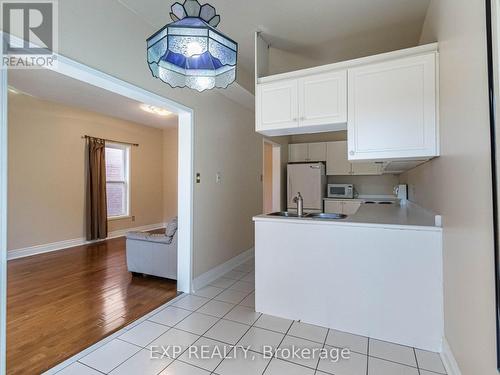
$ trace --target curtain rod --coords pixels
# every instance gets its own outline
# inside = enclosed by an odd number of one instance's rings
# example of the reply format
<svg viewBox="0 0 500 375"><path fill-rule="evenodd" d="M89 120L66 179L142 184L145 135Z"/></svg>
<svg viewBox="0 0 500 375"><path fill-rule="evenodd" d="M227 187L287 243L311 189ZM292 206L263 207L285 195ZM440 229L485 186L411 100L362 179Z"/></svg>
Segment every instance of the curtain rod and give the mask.
<svg viewBox="0 0 500 375"><path fill-rule="evenodd" d="M104 140L109 142L122 144L129 145L137 147L140 145L137 143L124 142L115 140L107 139L104 138ZM82 139L93 138L100 138L98 137L92 137L88 135L84 135L83 137L82 135Z"/></svg>

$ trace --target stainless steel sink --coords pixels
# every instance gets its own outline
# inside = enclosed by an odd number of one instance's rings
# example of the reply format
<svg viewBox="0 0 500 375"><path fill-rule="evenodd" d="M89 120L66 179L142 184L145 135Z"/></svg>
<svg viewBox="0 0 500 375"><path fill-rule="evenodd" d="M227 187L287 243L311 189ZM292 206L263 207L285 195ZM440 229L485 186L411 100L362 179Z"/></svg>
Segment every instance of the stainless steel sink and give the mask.
<svg viewBox="0 0 500 375"><path fill-rule="evenodd" d="M325 213L310 213L305 216L307 218L315 219L328 220L339 220L347 218L347 215L343 214Z"/></svg>
<svg viewBox="0 0 500 375"><path fill-rule="evenodd" d="M288 217L297 217L299 216L295 213L289 212L274 212L274 213L266 214L269 216Z"/></svg>

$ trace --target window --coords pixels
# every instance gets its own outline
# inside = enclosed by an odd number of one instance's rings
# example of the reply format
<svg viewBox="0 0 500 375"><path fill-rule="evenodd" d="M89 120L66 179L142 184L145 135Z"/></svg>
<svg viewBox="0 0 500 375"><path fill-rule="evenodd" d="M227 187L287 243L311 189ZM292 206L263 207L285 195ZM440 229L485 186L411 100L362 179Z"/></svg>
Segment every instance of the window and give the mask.
<svg viewBox="0 0 500 375"><path fill-rule="evenodd" d="M130 147L125 145L118 144L106 143L105 153L106 165L106 182L107 204L108 218L115 218L127 216L129 215L129 153Z"/></svg>

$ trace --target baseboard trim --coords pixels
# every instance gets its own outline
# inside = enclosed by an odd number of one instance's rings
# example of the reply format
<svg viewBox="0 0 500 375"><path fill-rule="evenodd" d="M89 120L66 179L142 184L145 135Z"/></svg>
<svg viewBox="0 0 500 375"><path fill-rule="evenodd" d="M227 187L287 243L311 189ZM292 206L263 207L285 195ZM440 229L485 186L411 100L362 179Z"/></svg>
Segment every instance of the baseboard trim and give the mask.
<svg viewBox="0 0 500 375"><path fill-rule="evenodd" d="M442 351L440 355L445 368L448 375L461 375L461 372L457 362L449 345L446 339L447 338L443 338Z"/></svg>
<svg viewBox="0 0 500 375"><path fill-rule="evenodd" d="M77 246L86 245L102 241L104 240L88 241L84 237L80 238L66 240L45 244L11 250L7 252L7 260L17 259L39 254L62 250ZM137 227L118 230L109 233L107 239L111 239L125 236L128 231L148 231L163 228L166 226L165 222Z"/></svg>
<svg viewBox="0 0 500 375"><path fill-rule="evenodd" d="M221 277L226 273L230 271L254 257L254 248L251 248L232 258L219 266L215 267L208 271L197 277L193 281L193 292L202 288L207 285L211 282Z"/></svg>

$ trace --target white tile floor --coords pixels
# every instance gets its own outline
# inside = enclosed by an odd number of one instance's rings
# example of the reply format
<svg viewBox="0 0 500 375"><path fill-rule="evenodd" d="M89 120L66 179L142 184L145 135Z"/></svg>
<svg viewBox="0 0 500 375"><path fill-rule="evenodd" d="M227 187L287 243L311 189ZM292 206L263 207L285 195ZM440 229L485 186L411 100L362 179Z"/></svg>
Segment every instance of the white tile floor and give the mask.
<svg viewBox="0 0 500 375"><path fill-rule="evenodd" d="M226 375L385 375L428 375L447 374L438 354L316 326L256 313L254 309L254 280L253 261L248 261L192 295L182 296L162 307L146 318L127 327L118 335L106 341L59 371L57 375L88 375L111 374L150 375L205 375L209 374ZM350 359L335 361L324 359L294 359L276 355L270 360L263 355L263 345L269 345L275 348L288 348L293 345L300 348L350 348L351 354ZM189 346L200 348L203 344L228 353L222 358L198 359L188 355ZM183 349L174 358L151 359L151 347L178 345ZM235 344L250 348L249 356L244 359L241 355L234 357L232 348Z"/></svg>

